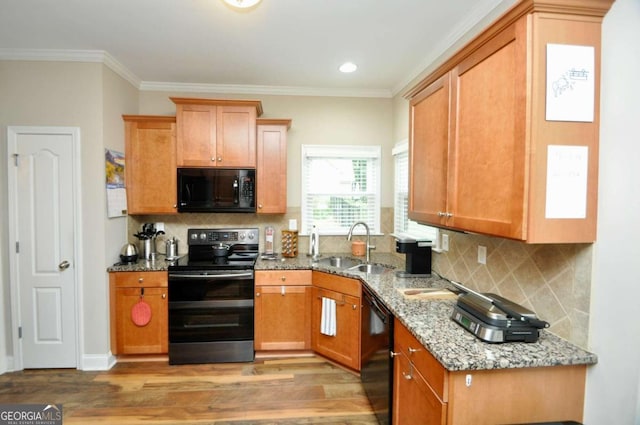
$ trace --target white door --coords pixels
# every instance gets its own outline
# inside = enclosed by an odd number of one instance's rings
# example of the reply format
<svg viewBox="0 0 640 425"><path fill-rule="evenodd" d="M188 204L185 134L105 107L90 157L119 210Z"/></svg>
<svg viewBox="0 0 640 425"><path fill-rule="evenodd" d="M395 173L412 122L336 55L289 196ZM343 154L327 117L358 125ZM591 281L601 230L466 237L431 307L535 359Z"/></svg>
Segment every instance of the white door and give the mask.
<svg viewBox="0 0 640 425"><path fill-rule="evenodd" d="M10 225L12 232L10 239L15 246L12 253L12 294L14 334L14 353L16 357L16 369L29 368L62 368L77 367L76 280L75 218L74 144L78 142L79 133L78 129L58 128L20 128L10 127L8 141L10 165L9 169Z"/></svg>

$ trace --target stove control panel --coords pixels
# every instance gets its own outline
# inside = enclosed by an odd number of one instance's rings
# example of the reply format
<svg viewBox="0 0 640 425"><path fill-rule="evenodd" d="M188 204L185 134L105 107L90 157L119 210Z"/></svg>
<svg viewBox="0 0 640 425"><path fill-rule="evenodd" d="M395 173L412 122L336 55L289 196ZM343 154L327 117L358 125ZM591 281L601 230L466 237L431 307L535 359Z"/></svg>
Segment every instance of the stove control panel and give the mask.
<svg viewBox="0 0 640 425"><path fill-rule="evenodd" d="M232 229L188 229L188 245L210 245L222 243L230 245L243 244L256 244L259 240L259 228L236 228Z"/></svg>

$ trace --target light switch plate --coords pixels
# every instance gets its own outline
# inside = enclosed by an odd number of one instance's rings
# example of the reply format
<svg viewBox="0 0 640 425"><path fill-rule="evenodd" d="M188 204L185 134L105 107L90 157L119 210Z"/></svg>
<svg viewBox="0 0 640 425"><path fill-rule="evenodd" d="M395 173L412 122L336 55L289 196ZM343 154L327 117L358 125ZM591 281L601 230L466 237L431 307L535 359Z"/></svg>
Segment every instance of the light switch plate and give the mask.
<svg viewBox="0 0 640 425"><path fill-rule="evenodd" d="M441 247L442 251L449 251L449 237L448 235L443 233L441 236Z"/></svg>
<svg viewBox="0 0 640 425"><path fill-rule="evenodd" d="M486 264L487 248L484 246L478 246L478 263L482 264Z"/></svg>

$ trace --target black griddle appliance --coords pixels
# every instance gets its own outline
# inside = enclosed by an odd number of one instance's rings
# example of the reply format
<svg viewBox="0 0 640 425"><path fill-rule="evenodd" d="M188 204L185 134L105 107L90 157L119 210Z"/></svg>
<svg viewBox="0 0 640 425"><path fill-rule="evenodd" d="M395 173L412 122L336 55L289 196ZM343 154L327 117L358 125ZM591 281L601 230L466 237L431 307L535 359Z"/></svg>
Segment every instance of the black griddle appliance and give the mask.
<svg viewBox="0 0 640 425"><path fill-rule="evenodd" d="M536 342L539 337L539 329L549 328L549 323L537 318L535 313L516 303L493 293L478 293L456 282L451 283L462 291L453 310L451 319L481 340L490 343L519 342Z"/></svg>

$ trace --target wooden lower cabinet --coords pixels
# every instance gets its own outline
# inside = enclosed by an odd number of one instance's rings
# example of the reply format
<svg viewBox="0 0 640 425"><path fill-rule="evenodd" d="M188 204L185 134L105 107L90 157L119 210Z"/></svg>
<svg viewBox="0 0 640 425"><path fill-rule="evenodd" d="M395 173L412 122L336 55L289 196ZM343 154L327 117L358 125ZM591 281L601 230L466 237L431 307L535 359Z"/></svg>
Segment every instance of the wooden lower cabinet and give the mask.
<svg viewBox="0 0 640 425"><path fill-rule="evenodd" d="M279 270L277 271L256 271L255 305L254 344L256 351L268 350L309 350L311 346L311 270Z"/></svg>
<svg viewBox="0 0 640 425"><path fill-rule="evenodd" d="M586 373L586 365L485 370L447 371L415 338L397 318L394 331L394 383L393 424L398 425L403 424L478 425L511 424L566 421L582 421Z"/></svg>
<svg viewBox="0 0 640 425"><path fill-rule="evenodd" d="M313 276L311 329L311 345L314 352L354 370L359 371L361 366L360 345L361 313L361 284L359 280L338 276L332 274L314 271ZM322 298L329 298L336 301L336 336L329 336L321 333L322 303Z"/></svg>
<svg viewBox="0 0 640 425"><path fill-rule="evenodd" d="M168 308L167 285L167 273L160 271L152 272L118 272L110 273L110 318L111 350L113 355L124 354L166 354L168 350ZM148 324L139 327L132 321L132 308L142 299L151 307L151 318Z"/></svg>

